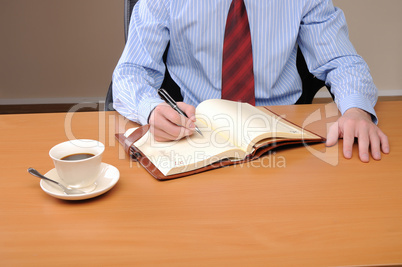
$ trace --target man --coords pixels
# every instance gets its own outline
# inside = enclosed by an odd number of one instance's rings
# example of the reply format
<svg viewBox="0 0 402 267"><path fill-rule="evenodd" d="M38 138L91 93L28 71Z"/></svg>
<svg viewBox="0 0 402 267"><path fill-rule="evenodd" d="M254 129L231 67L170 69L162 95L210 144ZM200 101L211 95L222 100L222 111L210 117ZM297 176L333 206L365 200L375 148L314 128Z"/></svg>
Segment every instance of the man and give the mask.
<svg viewBox="0 0 402 267"><path fill-rule="evenodd" d="M301 95L301 83L296 67L296 53L299 45L311 73L329 85L342 115L330 129L327 138L327 146L336 145L338 138L343 138L343 153L346 158L351 158L354 139L358 137L359 155L361 161L368 162L370 153L375 160L381 159L381 152L389 153L388 137L376 126L377 119L374 109L377 98L377 90L373 82L367 65L354 49L348 38L347 28L343 12L334 7L331 0L268 0L264 1L252 0L230 0L198 1L188 0L140 0L133 9L128 41L114 73L113 82L114 108L126 117L142 124L150 123L155 138L160 141L175 140L194 133L194 106L207 99L222 97L222 75L224 36L229 10L232 4L245 6L251 36L255 105L271 105L294 104ZM157 90L163 81L165 66L161 57L170 42L168 57L166 64L172 77L180 87L185 102L179 104L180 108L188 115L189 119L185 119L166 104L158 97Z"/></svg>

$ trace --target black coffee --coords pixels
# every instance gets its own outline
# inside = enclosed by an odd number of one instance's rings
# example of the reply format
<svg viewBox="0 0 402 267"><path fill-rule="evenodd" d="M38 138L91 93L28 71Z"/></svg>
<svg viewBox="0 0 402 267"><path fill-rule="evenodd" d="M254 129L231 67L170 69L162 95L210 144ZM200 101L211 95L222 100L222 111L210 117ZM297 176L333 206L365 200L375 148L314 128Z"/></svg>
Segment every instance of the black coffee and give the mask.
<svg viewBox="0 0 402 267"><path fill-rule="evenodd" d="M61 160L73 161L77 160L81 160L89 158L95 156L94 154L88 153L76 153L78 154L73 154L65 156L66 157L61 158Z"/></svg>

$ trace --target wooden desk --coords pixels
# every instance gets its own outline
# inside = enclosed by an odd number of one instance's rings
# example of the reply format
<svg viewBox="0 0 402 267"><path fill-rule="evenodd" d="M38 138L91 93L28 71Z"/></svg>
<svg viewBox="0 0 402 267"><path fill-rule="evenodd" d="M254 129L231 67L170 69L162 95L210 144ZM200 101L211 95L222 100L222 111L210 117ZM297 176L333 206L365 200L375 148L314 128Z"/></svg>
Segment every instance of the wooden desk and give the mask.
<svg viewBox="0 0 402 267"><path fill-rule="evenodd" d="M271 156L271 164L267 159L245 166L234 166L175 180L160 182L153 179L144 169L129 161L114 138L115 112L91 112L70 114L0 115L0 180L0 266L7 266L203 266L334 266L402 263L402 102L380 102L377 106L381 127L390 137L391 153L378 162L372 160L367 164L359 162L356 149L353 159L345 160L341 153L341 143L328 154L323 144L311 146L312 152L303 146L278 151ZM45 173L54 167L47 153L53 145L73 137L98 139L107 145L103 161L117 167L121 174L119 183L105 195L90 200L71 202L52 198L40 189L38 179L29 175L26 170L31 166ZM331 106L310 105L273 107L275 111L300 124L308 120L316 121L308 126L325 135L327 121L335 119Z"/></svg>

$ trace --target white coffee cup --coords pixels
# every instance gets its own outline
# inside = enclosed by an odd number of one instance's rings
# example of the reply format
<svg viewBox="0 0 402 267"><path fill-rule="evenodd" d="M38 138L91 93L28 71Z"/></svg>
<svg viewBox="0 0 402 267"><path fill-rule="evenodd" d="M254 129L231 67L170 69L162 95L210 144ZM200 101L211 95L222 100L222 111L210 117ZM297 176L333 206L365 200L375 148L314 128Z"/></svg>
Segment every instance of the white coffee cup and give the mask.
<svg viewBox="0 0 402 267"><path fill-rule="evenodd" d="M57 145L50 149L49 154L53 161L58 175L65 185L72 188L81 188L94 187L96 181L100 174L101 169L102 157L105 147L101 142L95 140L83 139L77 139L64 142ZM69 160L65 157L79 154L90 154L94 155L84 159L74 160Z"/></svg>

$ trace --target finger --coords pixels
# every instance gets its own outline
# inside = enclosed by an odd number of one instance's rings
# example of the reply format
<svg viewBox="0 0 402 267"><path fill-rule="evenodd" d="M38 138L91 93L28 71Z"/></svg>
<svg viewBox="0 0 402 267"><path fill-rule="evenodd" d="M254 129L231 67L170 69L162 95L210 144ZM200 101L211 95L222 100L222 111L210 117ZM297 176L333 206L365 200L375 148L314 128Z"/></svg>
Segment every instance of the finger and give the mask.
<svg viewBox="0 0 402 267"><path fill-rule="evenodd" d="M172 124L178 127L171 127L173 126L168 124L162 125L162 123L160 128L168 133L174 137L174 140L184 138L182 137L188 136L193 134L195 130L195 125L193 119L186 118L185 116L181 115L175 111L173 113L169 112L169 113L164 114L165 118Z"/></svg>
<svg viewBox="0 0 402 267"><path fill-rule="evenodd" d="M160 141L175 140L180 139L185 136L188 135L192 134L190 129L180 126L170 122L169 120L163 119L159 119L157 124L153 124L150 129L155 138L155 140Z"/></svg>
<svg viewBox="0 0 402 267"><path fill-rule="evenodd" d="M173 123L169 120L160 120L157 125L158 126L154 128L154 132L155 136L159 137L163 137L169 140L177 140L189 135L193 134L194 130L195 129L190 129L177 124Z"/></svg>
<svg viewBox="0 0 402 267"><path fill-rule="evenodd" d="M183 126L193 131L194 131L196 126L195 125L196 118L195 117L195 107L191 105L187 104L183 102L178 102L177 104L180 109L186 114L187 118L185 121L185 123Z"/></svg>
<svg viewBox="0 0 402 267"><path fill-rule="evenodd" d="M343 133L343 153L345 158L350 159L352 156L353 147L355 135L354 132L355 131L354 127L352 127L344 126Z"/></svg>
<svg viewBox="0 0 402 267"><path fill-rule="evenodd" d="M196 122L195 113L195 107L182 102L179 102L178 105L181 110L185 113L188 119L186 121L184 126L189 129L194 130L195 128L195 120Z"/></svg>
<svg viewBox="0 0 402 267"><path fill-rule="evenodd" d="M169 106L163 113L162 116L166 119L170 121L171 123L184 127L189 124L189 119L179 113Z"/></svg>
<svg viewBox="0 0 402 267"><path fill-rule="evenodd" d="M334 122L330 127L327 134L326 146L329 147L333 146L337 143L340 136L339 126L339 122Z"/></svg>
<svg viewBox="0 0 402 267"><path fill-rule="evenodd" d="M159 105L155 108L155 109L153 113L154 115L152 119L155 124L159 124L159 122L163 122L167 120L176 125L186 127L186 125L189 125L189 119L184 116L181 115L171 107L164 103ZM161 128L163 127L159 127L157 128Z"/></svg>
<svg viewBox="0 0 402 267"><path fill-rule="evenodd" d="M380 130L377 131L379 131L378 135L380 139L382 152L386 154L390 153L390 149L388 137Z"/></svg>
<svg viewBox="0 0 402 267"><path fill-rule="evenodd" d="M187 104L183 102L178 102L177 104L180 109L190 118L195 121L195 107L191 105Z"/></svg>
<svg viewBox="0 0 402 267"><path fill-rule="evenodd" d="M180 124L185 124L186 119L169 106L164 103L157 106L152 113L150 119L151 132L154 136L157 141L177 140L187 135L191 135L194 131L191 129L187 129L184 127L180 126Z"/></svg>
<svg viewBox="0 0 402 267"><path fill-rule="evenodd" d="M359 153L359 157L362 162L369 162L369 151L370 139L369 130L366 128L360 128L359 130L358 141Z"/></svg>
<svg viewBox="0 0 402 267"><path fill-rule="evenodd" d="M373 130L370 133L370 141L369 139L370 144L371 154L374 160L379 160L381 159L381 143L380 138L377 131Z"/></svg>

